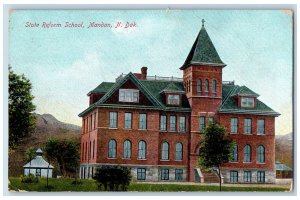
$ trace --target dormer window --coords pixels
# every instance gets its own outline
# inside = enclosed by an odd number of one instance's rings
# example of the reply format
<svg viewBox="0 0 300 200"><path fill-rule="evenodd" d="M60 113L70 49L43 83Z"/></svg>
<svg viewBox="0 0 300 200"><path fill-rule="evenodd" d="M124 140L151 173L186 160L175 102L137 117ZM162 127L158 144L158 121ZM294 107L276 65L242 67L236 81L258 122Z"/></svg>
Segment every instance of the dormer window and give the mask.
<svg viewBox="0 0 300 200"><path fill-rule="evenodd" d="M254 98L252 97L242 97L241 100L241 107L249 108L253 108L254 106Z"/></svg>
<svg viewBox="0 0 300 200"><path fill-rule="evenodd" d="M131 89L119 89L119 101L122 102L136 102L136 104L139 100L139 90Z"/></svg>
<svg viewBox="0 0 300 200"><path fill-rule="evenodd" d="M167 104L170 105L179 105L180 103L180 98L178 94L168 94L167 100Z"/></svg>

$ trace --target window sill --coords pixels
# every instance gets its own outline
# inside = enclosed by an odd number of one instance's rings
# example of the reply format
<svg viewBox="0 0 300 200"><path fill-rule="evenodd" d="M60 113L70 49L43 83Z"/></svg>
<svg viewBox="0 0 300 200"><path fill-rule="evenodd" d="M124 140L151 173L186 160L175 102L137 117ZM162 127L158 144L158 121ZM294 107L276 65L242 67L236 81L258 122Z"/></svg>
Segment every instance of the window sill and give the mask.
<svg viewBox="0 0 300 200"><path fill-rule="evenodd" d="M265 134L259 133L256 134L260 136L265 136Z"/></svg>
<svg viewBox="0 0 300 200"><path fill-rule="evenodd" d="M171 132L174 133L178 131L174 130L170 130L167 132Z"/></svg>
<svg viewBox="0 0 300 200"><path fill-rule="evenodd" d="M232 164L239 163L238 161L237 161L229 161L229 163L234 163Z"/></svg>
<svg viewBox="0 0 300 200"><path fill-rule="evenodd" d="M112 160L116 160L118 158L111 158L107 157L107 159Z"/></svg>
<svg viewBox="0 0 300 200"><path fill-rule="evenodd" d="M251 164L251 162L242 162L245 164Z"/></svg>
<svg viewBox="0 0 300 200"><path fill-rule="evenodd" d="M137 129L140 131L147 131L147 129Z"/></svg>
<svg viewBox="0 0 300 200"><path fill-rule="evenodd" d="M160 161L171 161L169 160L165 160L161 159Z"/></svg>
<svg viewBox="0 0 300 200"><path fill-rule="evenodd" d="M132 128L124 128L124 130L132 130Z"/></svg>
<svg viewBox="0 0 300 200"><path fill-rule="evenodd" d="M148 159L139 159L139 158L136 160L146 161Z"/></svg>
<svg viewBox="0 0 300 200"><path fill-rule="evenodd" d="M184 160L174 160L177 162L182 162Z"/></svg>
<svg viewBox="0 0 300 200"><path fill-rule="evenodd" d="M110 127L108 128L114 130L118 129L119 128L114 128Z"/></svg>
<svg viewBox="0 0 300 200"><path fill-rule="evenodd" d="M256 164L261 164L259 165L263 164L267 164L264 162L262 163L256 162Z"/></svg>
<svg viewBox="0 0 300 200"><path fill-rule="evenodd" d="M124 160L131 160L131 158L121 158Z"/></svg>
<svg viewBox="0 0 300 200"><path fill-rule="evenodd" d="M159 130L159 131L164 133L168 131L166 130Z"/></svg>
<svg viewBox="0 0 300 200"><path fill-rule="evenodd" d="M237 135L238 133L231 132L230 134L233 135Z"/></svg>
<svg viewBox="0 0 300 200"><path fill-rule="evenodd" d="M252 135L252 133L242 133L245 135Z"/></svg>

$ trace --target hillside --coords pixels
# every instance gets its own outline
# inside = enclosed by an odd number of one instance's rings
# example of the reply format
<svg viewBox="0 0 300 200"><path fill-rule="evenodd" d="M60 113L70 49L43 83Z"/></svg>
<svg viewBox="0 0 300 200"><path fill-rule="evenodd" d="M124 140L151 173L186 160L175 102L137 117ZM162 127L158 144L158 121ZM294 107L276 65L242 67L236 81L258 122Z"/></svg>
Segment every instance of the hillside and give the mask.
<svg viewBox="0 0 300 200"><path fill-rule="evenodd" d="M52 138L65 139L70 139L76 142L76 143L80 143L81 131L81 127L75 125L62 122L58 120L50 114L45 114L41 115L39 114L35 114L37 120L36 127L33 133L28 137L23 139L18 147L14 150L9 153L9 176L18 176L22 174L23 170L22 166L25 164L23 160L24 152L30 147L38 148L42 148L45 144L49 138L54 137Z"/></svg>
<svg viewBox="0 0 300 200"><path fill-rule="evenodd" d="M291 133L281 136L277 136L275 142L275 155L276 161L280 161L280 162L292 167L293 163L293 133Z"/></svg>

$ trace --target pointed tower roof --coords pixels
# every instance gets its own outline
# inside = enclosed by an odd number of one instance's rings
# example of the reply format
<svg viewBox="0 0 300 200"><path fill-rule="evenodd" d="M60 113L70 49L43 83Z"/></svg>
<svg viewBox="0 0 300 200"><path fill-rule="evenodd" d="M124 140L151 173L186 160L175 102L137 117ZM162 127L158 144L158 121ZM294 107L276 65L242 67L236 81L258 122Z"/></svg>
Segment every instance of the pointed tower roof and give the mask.
<svg viewBox="0 0 300 200"><path fill-rule="evenodd" d="M186 68L191 64L198 65L208 65L221 66L223 67L227 65L223 63L218 54L204 26L204 21L202 18L202 27L190 51L183 66L180 69L182 70Z"/></svg>

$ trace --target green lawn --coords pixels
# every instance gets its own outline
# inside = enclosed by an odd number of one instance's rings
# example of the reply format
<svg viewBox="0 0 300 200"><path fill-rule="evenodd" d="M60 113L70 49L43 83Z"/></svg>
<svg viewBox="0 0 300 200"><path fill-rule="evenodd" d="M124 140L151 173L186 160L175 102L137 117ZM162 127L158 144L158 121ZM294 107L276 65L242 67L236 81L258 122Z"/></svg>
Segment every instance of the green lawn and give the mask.
<svg viewBox="0 0 300 200"><path fill-rule="evenodd" d="M81 184L77 185L71 184L75 179L60 178L62 179L49 179L49 184L51 189L47 189L46 184L46 179L44 178L39 179L39 183L21 183L19 178L9 178L10 182L10 186L9 186L11 190L19 190L17 189L28 191L37 191L41 192L48 191L75 191L94 192L98 191L96 182L93 180L81 180ZM158 184L136 183L131 183L129 187L129 191L154 192L164 191L166 192L189 191L195 191L193 192L201 191L205 192L210 191L219 191L219 186L202 185L166 184ZM271 185L268 187L255 187L251 186L247 187L222 186L222 191L244 191L242 192L251 191L270 191L274 192L289 191L289 188L283 186L281 187L275 187Z"/></svg>

